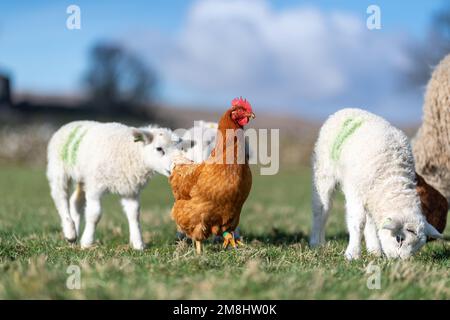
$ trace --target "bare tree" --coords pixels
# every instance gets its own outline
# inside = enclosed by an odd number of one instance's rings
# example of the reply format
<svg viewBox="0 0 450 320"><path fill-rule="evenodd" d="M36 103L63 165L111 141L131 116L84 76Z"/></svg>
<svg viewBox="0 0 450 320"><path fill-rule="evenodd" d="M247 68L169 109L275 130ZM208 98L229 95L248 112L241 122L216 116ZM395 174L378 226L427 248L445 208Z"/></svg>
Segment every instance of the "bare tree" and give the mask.
<svg viewBox="0 0 450 320"><path fill-rule="evenodd" d="M90 103L93 107L114 112L141 107L150 103L153 95L156 84L156 76L152 70L136 56L127 51L120 46L113 44L102 44L97 45L91 50L90 57L90 64L84 79L84 82Z"/></svg>

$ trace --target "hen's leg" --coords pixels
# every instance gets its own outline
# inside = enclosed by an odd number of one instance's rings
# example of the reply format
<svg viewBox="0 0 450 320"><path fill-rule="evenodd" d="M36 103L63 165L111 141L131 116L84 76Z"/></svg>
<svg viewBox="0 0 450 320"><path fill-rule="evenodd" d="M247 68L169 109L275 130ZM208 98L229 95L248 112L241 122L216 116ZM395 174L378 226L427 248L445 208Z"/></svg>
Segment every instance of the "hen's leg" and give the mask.
<svg viewBox="0 0 450 320"><path fill-rule="evenodd" d="M239 246L243 246L245 245L243 241L239 227L236 227L236 228L233 233L234 233L234 239L237 245ZM213 242L216 243L224 242L224 234L216 234L214 237L214 238Z"/></svg>
<svg viewBox="0 0 450 320"><path fill-rule="evenodd" d="M237 248L237 245L234 237L234 233L232 232L224 232L223 235L224 240L223 245L224 250L226 248L230 245L234 248Z"/></svg>
<svg viewBox="0 0 450 320"><path fill-rule="evenodd" d="M244 246L244 243L241 236L239 227L237 227L234 232L234 237L237 245L240 246Z"/></svg>
<svg viewBox="0 0 450 320"><path fill-rule="evenodd" d="M189 230L186 234L192 241L195 245L197 255L202 253L202 243L201 241L205 240L205 232L206 228L199 217L203 214L202 207L200 206L193 205L190 200L176 200L174 205L172 209L171 215L173 219L176 223L178 227L178 231L186 231L187 225Z"/></svg>
<svg viewBox="0 0 450 320"><path fill-rule="evenodd" d="M199 255L203 254L202 253L202 245L201 241L197 241L197 240L195 241L196 253Z"/></svg>

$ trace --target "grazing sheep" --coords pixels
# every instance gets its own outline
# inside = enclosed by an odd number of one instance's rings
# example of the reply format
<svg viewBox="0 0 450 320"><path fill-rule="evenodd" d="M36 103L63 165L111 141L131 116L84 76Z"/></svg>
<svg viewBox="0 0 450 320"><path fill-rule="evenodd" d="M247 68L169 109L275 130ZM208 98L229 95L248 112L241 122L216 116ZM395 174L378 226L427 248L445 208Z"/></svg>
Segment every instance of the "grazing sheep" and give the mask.
<svg viewBox="0 0 450 320"><path fill-rule="evenodd" d="M423 122L412 142L413 146L413 153L415 160L417 173L421 175L425 180L429 184L436 189L450 202L450 54L443 59L435 69L428 83L426 91L423 109Z"/></svg>
<svg viewBox="0 0 450 320"><path fill-rule="evenodd" d="M136 249L144 249L144 243L142 239L139 221L139 212L140 208L139 195L141 190L155 172L169 176L171 164L171 148L175 145L174 136L169 129L150 127L136 129L117 123L102 123L91 121L78 121L63 125L52 137L48 146L48 159L47 176L50 184L51 194L61 219L64 236L70 242L76 241L79 234L80 217L85 201L85 228L80 243L83 248L91 246L94 241L95 228L100 219L101 213L100 199L105 192L121 195L121 202L129 223L131 246ZM68 201L69 182L74 182L75 190Z"/></svg>
<svg viewBox="0 0 450 320"><path fill-rule="evenodd" d="M390 258L407 258L419 250L426 241L427 236L434 238L443 237L434 227L427 223L422 213L420 201L416 188L414 162L407 136L383 119L366 111L358 109L343 109L330 117L322 127L315 148L313 162L314 171L313 178L313 224L310 245L315 246L322 244L325 239L324 229L329 213L332 193L338 183L342 189L346 200L346 219L350 240L344 256L349 260L359 258L361 251L361 241L363 230L368 251L377 255L383 253Z"/></svg>

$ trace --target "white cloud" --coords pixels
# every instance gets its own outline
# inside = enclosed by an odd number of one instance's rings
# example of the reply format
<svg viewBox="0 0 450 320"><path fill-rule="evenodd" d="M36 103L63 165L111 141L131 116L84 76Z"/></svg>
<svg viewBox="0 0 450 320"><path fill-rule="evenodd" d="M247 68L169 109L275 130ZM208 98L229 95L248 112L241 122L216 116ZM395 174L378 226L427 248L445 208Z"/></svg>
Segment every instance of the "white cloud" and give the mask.
<svg viewBox="0 0 450 320"><path fill-rule="evenodd" d="M337 11L324 11L308 5L281 11L273 9L267 2L260 0L219 0L195 2L188 12L183 26L176 35L170 37L136 36L127 42L150 57L173 98L189 103L222 105L233 97L239 95L247 97L257 108L277 108L274 110L293 110L298 113L324 116L345 106L360 106L393 117L397 116L400 109L409 108L413 118L420 114L420 102L415 95L411 97L398 92L395 76L410 65L405 49L405 36L389 34L385 31L367 31L364 12L359 14Z"/></svg>

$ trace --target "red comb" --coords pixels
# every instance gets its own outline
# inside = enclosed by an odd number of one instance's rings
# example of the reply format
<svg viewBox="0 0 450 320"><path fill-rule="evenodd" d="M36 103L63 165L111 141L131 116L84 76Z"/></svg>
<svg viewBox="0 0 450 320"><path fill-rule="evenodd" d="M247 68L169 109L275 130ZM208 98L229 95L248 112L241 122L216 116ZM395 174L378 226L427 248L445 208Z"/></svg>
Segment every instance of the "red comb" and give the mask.
<svg viewBox="0 0 450 320"><path fill-rule="evenodd" d="M252 112L252 108L249 102L245 99L241 97L240 97L232 100L231 105L234 107L239 106L245 108L248 112Z"/></svg>

